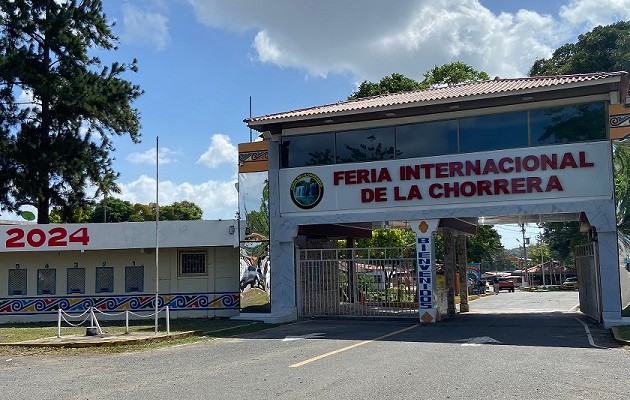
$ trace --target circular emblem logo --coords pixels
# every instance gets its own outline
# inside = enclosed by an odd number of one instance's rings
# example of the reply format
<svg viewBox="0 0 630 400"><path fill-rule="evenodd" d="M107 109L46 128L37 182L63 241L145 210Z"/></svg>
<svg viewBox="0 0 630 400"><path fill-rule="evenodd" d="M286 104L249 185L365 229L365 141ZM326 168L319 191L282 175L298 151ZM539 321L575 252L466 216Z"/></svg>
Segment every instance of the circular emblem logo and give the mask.
<svg viewBox="0 0 630 400"><path fill-rule="evenodd" d="M312 173L304 173L297 176L293 181L290 190L291 198L295 205L303 209L310 209L316 206L322 199L324 191L323 183L319 177Z"/></svg>

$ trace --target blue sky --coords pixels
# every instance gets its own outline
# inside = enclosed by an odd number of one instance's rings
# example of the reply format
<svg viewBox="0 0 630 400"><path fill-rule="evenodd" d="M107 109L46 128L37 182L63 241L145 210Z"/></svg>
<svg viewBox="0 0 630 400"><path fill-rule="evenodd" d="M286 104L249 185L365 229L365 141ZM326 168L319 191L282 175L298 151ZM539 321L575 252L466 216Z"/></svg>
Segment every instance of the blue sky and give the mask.
<svg viewBox="0 0 630 400"><path fill-rule="evenodd" d="M525 76L536 58L548 57L554 49L599 25L630 18L630 0L506 1L502 0L402 0L391 2L376 0L277 0L273 1L241 0L105 0L104 7L109 19L116 22L113 30L120 39L118 51L100 55L104 61L114 60L126 62L137 58L140 72L126 76L146 91L135 104L142 117L142 143L134 145L127 137L115 137L115 167L120 173L121 198L134 202L148 203L155 200L155 137L160 137L160 205L188 199L202 206L205 219L233 218L237 209L236 174L237 143L249 141L250 132L242 120L249 116L249 99L251 95L253 116L336 102L346 99L363 80L376 81L396 71L418 80L432 67L459 60L493 76L510 77ZM518 227L499 228L508 248L519 244L508 236L518 236ZM527 230L538 233L533 224Z"/></svg>

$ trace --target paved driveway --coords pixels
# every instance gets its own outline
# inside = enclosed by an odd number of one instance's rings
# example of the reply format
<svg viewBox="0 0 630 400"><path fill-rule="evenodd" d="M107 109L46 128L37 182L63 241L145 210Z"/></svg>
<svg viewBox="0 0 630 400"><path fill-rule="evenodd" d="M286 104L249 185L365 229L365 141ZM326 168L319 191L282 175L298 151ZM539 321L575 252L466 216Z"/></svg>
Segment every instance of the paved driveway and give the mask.
<svg viewBox="0 0 630 400"><path fill-rule="evenodd" d="M165 349L112 355L72 357L18 357L2 364L0 386L1 399L260 399L443 399L447 398L626 399L630 382L630 352L613 342L609 333L568 308L558 306L552 311L534 311L526 313L472 312L437 324L419 325L415 321L311 320L282 326L252 334ZM504 305L518 298L518 292L490 297L478 303L479 308L497 300ZM535 299L522 297L522 301Z"/></svg>

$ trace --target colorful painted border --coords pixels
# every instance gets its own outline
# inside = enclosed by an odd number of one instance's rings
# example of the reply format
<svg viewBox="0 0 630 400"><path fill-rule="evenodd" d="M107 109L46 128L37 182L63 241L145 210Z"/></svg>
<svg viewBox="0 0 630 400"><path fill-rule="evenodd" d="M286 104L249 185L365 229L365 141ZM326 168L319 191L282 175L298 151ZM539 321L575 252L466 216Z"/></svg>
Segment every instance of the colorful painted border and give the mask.
<svg viewBox="0 0 630 400"><path fill-rule="evenodd" d="M128 310L133 311L150 311L154 309L155 294L138 294L136 295L87 296L60 296L40 297L0 298L0 316L9 315L54 314L60 308L67 312L83 312L92 306L104 312L116 312ZM191 311L200 310L238 310L240 306L240 292L222 292L212 293L193 293L159 294L159 308L168 305L172 311L183 310Z"/></svg>

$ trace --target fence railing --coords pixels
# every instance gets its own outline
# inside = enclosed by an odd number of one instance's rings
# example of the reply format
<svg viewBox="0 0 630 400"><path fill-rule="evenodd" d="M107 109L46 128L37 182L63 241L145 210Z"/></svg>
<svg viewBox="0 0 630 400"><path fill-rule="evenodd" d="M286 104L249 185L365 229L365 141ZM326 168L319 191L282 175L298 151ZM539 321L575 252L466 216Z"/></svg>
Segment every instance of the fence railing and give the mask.
<svg viewBox="0 0 630 400"><path fill-rule="evenodd" d="M61 329L64 322L69 326L77 328L83 326L89 321L89 326L85 327L92 330L91 331L103 336L103 331L99 322L96 316L96 313L106 316L112 317L124 315L125 317L125 334L129 334L129 317L132 316L139 318L151 318L156 317L156 321L160 312L165 312L166 329L166 333L170 335L170 310L168 305L149 314L141 314L128 310L117 313L111 313L105 312L94 307L90 307L80 314L72 314L65 312L62 308L58 309L57 328L57 337L61 337ZM156 335L158 331L156 325ZM79 321L77 322L72 322L72 320Z"/></svg>

